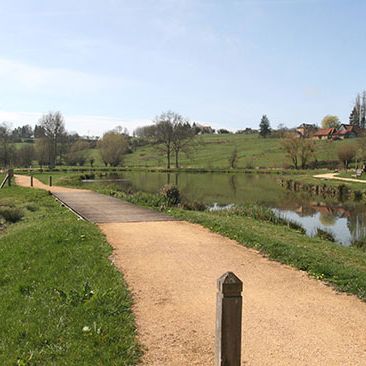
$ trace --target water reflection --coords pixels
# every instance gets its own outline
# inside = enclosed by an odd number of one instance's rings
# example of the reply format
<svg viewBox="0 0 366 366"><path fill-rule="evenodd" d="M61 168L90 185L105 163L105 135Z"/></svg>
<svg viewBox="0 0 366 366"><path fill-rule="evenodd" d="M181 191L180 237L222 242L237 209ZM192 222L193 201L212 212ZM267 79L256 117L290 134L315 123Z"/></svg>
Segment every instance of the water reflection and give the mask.
<svg viewBox="0 0 366 366"><path fill-rule="evenodd" d="M118 179L123 181L115 181L113 187L128 191L144 191L154 193L158 192L165 183L178 185L183 197L190 201L196 201L211 205L216 203L217 207L231 204L256 203L274 209L280 214L301 224L309 235L313 235L317 228L330 231L340 243L348 245L354 240L359 240L366 237L366 208L364 203L351 201L341 201L337 199L331 199L302 192L291 192L282 187L279 183L279 178L273 175L226 174L222 173L167 173L145 172L125 172L118 175L109 176L100 178L105 180ZM111 182L104 182L103 184L111 184Z"/></svg>

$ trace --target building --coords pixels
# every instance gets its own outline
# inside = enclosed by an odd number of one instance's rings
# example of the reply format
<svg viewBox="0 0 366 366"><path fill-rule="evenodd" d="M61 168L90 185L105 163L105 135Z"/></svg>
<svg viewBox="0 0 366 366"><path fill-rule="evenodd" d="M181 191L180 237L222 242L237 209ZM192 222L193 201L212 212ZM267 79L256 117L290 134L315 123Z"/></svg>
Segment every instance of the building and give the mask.
<svg viewBox="0 0 366 366"><path fill-rule="evenodd" d="M341 124L337 131L334 133L333 138L334 139L341 139L354 138L358 136L360 132L361 131L358 131L357 127L349 124Z"/></svg>
<svg viewBox="0 0 366 366"><path fill-rule="evenodd" d="M334 134L336 133L336 129L334 128L328 128L324 129L322 128L313 134L313 139L320 140L327 140L332 139Z"/></svg>
<svg viewBox="0 0 366 366"><path fill-rule="evenodd" d="M299 137L306 138L312 137L314 134L318 129L317 125L304 123L295 129Z"/></svg>

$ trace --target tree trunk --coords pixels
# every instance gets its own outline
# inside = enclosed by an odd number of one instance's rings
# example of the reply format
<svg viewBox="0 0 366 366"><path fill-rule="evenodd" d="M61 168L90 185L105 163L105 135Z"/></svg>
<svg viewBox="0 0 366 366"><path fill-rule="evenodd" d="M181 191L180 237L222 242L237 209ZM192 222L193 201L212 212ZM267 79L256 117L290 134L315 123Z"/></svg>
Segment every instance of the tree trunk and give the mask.
<svg viewBox="0 0 366 366"><path fill-rule="evenodd" d="M177 149L175 152L175 165L178 170L179 166L179 159L178 154L179 156L179 152Z"/></svg>
<svg viewBox="0 0 366 366"><path fill-rule="evenodd" d="M170 153L171 153L169 148L167 151L167 169L170 169Z"/></svg>

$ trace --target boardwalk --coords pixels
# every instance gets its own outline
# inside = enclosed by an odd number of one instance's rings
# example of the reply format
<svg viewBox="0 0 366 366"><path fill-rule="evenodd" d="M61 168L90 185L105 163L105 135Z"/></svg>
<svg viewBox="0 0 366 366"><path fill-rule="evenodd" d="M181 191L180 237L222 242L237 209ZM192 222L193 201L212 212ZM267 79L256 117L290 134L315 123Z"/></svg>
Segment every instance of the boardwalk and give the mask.
<svg viewBox="0 0 366 366"><path fill-rule="evenodd" d="M138 222L165 221L172 221L173 218L153 210L139 207L116 198L90 191L84 192L53 192L54 196L65 204L82 217L87 220L97 224L104 223L115 223Z"/></svg>
<svg viewBox="0 0 366 366"><path fill-rule="evenodd" d="M313 365L366 365L366 305L355 297L338 293L321 282L309 277L305 273L266 259L259 253L201 227L186 222L174 221L142 222L111 222L98 224L114 249L113 262L122 272L134 296L134 311L136 318L139 338L145 349L143 364L151 366L170 366L213 365L214 346L216 279L226 271L233 270L244 282L243 347L243 365L294 365L298 366ZM85 193L77 190L52 187L52 191L61 198L60 194L67 191L70 206L85 213L76 201ZM107 213L112 203L109 197L102 198L98 196L99 201L93 210ZM119 219L123 219L130 210L133 218L136 206L119 206L127 210ZM17 182L29 186L29 178L18 178ZM45 185L35 182L37 187L48 189ZM84 206L89 196L85 195ZM96 216L94 220L104 220Z"/></svg>

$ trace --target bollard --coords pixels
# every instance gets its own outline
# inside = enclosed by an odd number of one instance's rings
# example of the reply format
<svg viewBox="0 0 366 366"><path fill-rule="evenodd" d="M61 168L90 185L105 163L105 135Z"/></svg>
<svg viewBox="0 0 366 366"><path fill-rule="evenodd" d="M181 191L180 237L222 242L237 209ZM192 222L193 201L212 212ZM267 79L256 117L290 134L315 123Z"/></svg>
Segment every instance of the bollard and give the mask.
<svg viewBox="0 0 366 366"><path fill-rule="evenodd" d="M216 366L241 366L241 334L242 312L242 297L241 293L243 288L243 283L233 272L227 272L219 278L217 282L218 286L217 301L216 326Z"/></svg>
<svg viewBox="0 0 366 366"><path fill-rule="evenodd" d="M30 178L30 186L33 187L33 175L31 175Z"/></svg>
<svg viewBox="0 0 366 366"><path fill-rule="evenodd" d="M49 185L51 188L52 184L52 176L49 176Z"/></svg>

